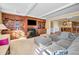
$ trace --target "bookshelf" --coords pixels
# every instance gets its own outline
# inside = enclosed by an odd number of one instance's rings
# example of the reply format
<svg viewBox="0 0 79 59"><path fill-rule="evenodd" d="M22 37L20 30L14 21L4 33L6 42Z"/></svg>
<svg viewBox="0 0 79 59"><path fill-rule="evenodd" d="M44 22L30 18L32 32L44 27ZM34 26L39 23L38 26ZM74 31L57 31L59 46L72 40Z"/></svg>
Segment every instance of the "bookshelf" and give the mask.
<svg viewBox="0 0 79 59"><path fill-rule="evenodd" d="M10 28L10 32L8 33L11 33L15 30L20 30L24 31L24 32L27 37L28 32L28 28L31 27L31 28L35 28L37 32L39 35L45 33L46 33L45 25L46 21L46 20L33 17L27 16L21 16L7 13L2 13L2 22L9 30ZM28 25L28 19L35 20L36 21L36 25Z"/></svg>
<svg viewBox="0 0 79 59"><path fill-rule="evenodd" d="M64 32L68 32L79 33L79 22L73 21L66 21L64 22L63 20L61 27L61 31Z"/></svg>

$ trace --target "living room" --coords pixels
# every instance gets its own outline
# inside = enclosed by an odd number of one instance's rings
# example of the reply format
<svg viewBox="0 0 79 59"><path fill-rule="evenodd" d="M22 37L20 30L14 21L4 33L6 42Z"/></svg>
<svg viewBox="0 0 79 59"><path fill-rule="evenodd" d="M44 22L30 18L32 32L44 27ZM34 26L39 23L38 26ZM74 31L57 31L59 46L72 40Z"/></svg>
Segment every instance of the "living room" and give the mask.
<svg viewBox="0 0 79 59"><path fill-rule="evenodd" d="M79 3L0 3L0 34L0 55L79 55L79 49L78 51L79 47L78 45L79 43Z"/></svg>

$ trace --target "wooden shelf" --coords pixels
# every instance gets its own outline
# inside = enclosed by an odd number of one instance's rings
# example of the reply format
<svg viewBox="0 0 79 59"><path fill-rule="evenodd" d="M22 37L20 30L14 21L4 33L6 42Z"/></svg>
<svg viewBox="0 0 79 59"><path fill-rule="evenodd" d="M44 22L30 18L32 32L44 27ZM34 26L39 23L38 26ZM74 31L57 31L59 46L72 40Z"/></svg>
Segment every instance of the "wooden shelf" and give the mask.
<svg viewBox="0 0 79 59"><path fill-rule="evenodd" d="M62 24L61 31L66 32L68 32L79 33L79 22L77 22L73 21L73 23L72 21L70 26L65 25L67 26L63 26Z"/></svg>
<svg viewBox="0 0 79 59"><path fill-rule="evenodd" d="M15 14L2 13L2 19L3 23L8 29L12 30L16 30L18 28L16 26L18 25L19 26L19 30L23 30L27 36L27 34L28 28L31 27L37 27L36 31L37 30L38 32L38 29L40 33L38 34L45 33L44 31L46 31L45 26L46 20L33 17L25 16L13 15ZM36 20L36 25L28 25L27 20L29 19ZM15 23L19 22L18 23L18 24Z"/></svg>

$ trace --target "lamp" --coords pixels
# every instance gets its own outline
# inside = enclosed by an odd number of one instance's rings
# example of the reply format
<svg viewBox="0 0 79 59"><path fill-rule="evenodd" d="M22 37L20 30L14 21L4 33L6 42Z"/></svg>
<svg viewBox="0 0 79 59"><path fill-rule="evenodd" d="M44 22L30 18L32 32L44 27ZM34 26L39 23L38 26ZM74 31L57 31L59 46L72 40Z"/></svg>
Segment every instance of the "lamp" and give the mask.
<svg viewBox="0 0 79 59"><path fill-rule="evenodd" d="M1 35L1 31L5 29L7 29L7 28L4 24L0 24L0 33Z"/></svg>

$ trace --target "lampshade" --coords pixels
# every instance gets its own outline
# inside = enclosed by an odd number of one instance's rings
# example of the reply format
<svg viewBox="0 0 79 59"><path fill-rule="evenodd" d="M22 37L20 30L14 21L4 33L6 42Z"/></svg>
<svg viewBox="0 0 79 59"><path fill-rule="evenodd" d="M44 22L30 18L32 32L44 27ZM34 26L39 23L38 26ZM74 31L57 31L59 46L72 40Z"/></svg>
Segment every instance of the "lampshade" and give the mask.
<svg viewBox="0 0 79 59"><path fill-rule="evenodd" d="M0 24L0 30L7 29L7 28L4 24Z"/></svg>

